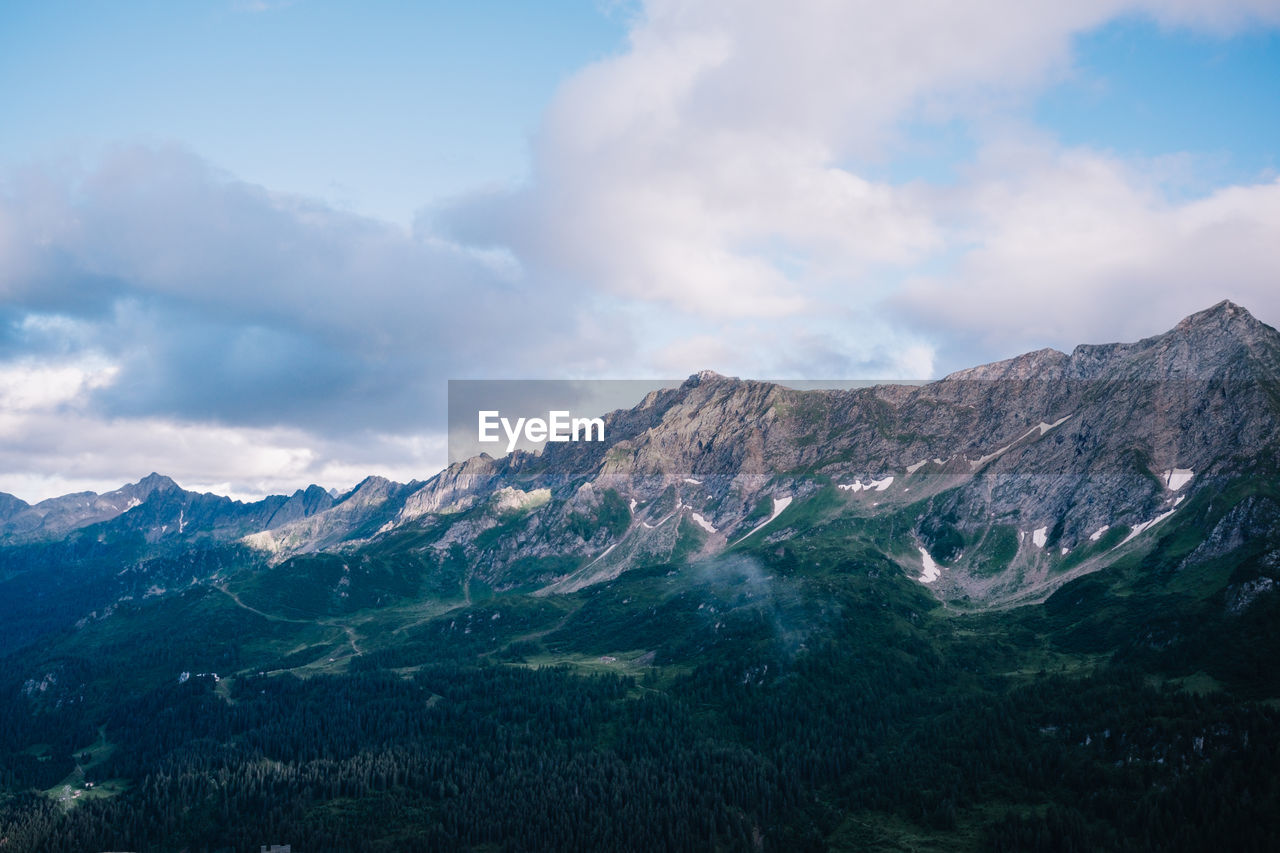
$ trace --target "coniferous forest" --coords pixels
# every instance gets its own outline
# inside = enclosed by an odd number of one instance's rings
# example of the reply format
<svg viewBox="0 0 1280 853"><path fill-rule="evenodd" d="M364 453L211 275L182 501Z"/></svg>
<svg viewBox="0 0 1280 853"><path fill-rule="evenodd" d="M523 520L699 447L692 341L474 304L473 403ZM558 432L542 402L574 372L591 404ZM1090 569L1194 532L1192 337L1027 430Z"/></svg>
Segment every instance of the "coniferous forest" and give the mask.
<svg viewBox="0 0 1280 853"><path fill-rule="evenodd" d="M1070 582L1044 603L991 612L949 609L885 562L841 557L838 529L811 537L742 554L717 570L671 564L629 572L613 581L553 599L511 592L429 608L418 619L335 620L272 614L269 584L240 599L214 584L197 584L181 594L119 604L109 618L49 633L3 659L0 832L5 850L252 850L278 842L298 851L459 850L1271 850L1280 834L1279 604L1263 595L1240 613L1225 607L1225 592L1176 589L1157 548L1148 557ZM1153 582L1136 593L1125 585L1140 571ZM264 584L270 569L245 568ZM1235 567L1236 582L1258 567Z"/></svg>

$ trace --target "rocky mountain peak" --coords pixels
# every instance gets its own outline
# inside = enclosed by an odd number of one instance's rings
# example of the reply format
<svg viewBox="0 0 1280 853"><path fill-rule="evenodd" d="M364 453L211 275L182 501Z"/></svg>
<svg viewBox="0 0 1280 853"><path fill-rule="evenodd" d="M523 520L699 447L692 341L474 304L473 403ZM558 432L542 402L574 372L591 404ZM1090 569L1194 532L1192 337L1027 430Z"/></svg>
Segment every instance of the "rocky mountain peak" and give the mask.
<svg viewBox="0 0 1280 853"><path fill-rule="evenodd" d="M1227 371L1235 372L1252 364L1255 369L1260 359L1264 371L1280 370L1280 333L1258 320L1246 309L1227 299L1209 308L1186 317L1169 331L1132 343L1084 344L1076 347L1071 356L1071 375L1079 379L1118 378L1153 380L1206 381Z"/></svg>
<svg viewBox="0 0 1280 853"><path fill-rule="evenodd" d="M1070 357L1060 351L1050 348L1045 348L1008 359L958 371L948 375L945 380L976 381L1015 380L1052 380L1061 378L1066 370Z"/></svg>
<svg viewBox="0 0 1280 853"><path fill-rule="evenodd" d="M0 492L0 519L5 519L18 512L29 508L29 504L25 501L20 499L15 496L8 493Z"/></svg>
<svg viewBox="0 0 1280 853"><path fill-rule="evenodd" d="M686 381L682 384L682 388L695 388L703 384L718 383L737 383L742 381L736 377L727 377L713 370L707 369L703 369L694 374L690 375Z"/></svg>
<svg viewBox="0 0 1280 853"><path fill-rule="evenodd" d="M372 475L367 477L355 486L346 496L343 500L378 497L385 494L393 483L386 478L376 475Z"/></svg>
<svg viewBox="0 0 1280 853"><path fill-rule="evenodd" d="M147 501L155 494L183 493L180 487L170 478L154 472L138 481L100 495L91 491L75 493L41 501L32 507L14 498L8 501L0 500L0 517L5 521L0 527L0 538L24 537L45 538L63 535L68 531L113 518Z"/></svg>
<svg viewBox="0 0 1280 853"><path fill-rule="evenodd" d="M1273 328L1255 318L1247 309L1227 299L1209 308L1186 317L1169 332L1160 337L1168 339L1181 339L1202 350L1212 350L1229 357L1239 353L1242 348L1254 353L1280 347L1280 334Z"/></svg>
<svg viewBox="0 0 1280 853"><path fill-rule="evenodd" d="M305 514L309 515L332 506L334 498L325 489L313 483L305 489L296 491L291 500L297 501L301 506Z"/></svg>
<svg viewBox="0 0 1280 853"><path fill-rule="evenodd" d="M117 491L131 493L131 496L143 499L155 492L171 491L180 489L179 485L169 477L153 472L134 484L126 485Z"/></svg>
<svg viewBox="0 0 1280 853"><path fill-rule="evenodd" d="M1232 328L1238 331L1254 331L1265 326L1252 315L1245 307L1226 299L1208 308L1190 315L1181 320L1175 328L1181 330L1200 328Z"/></svg>

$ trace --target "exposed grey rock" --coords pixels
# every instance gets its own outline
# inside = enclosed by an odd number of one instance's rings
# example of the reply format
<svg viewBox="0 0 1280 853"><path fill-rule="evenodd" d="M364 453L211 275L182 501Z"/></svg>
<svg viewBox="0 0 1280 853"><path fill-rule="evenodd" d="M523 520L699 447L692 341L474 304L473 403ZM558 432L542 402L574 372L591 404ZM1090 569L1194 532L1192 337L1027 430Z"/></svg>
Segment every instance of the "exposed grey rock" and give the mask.
<svg viewBox="0 0 1280 853"><path fill-rule="evenodd" d="M149 542L240 539L279 558L409 534L416 548L465 553L472 574L496 588L542 584L552 591L566 591L615 576L633 566L711 554L732 546L763 524L760 541L780 545L797 529L794 519L813 495L826 489L840 513L894 520L887 553L914 577L921 572L921 547L943 567L933 587L941 596L996 602L1026 600L1149 543L1195 507L1212 506L1224 486L1280 467L1280 334L1230 301L1185 318L1171 331L1136 342L1077 346L1070 354L1046 349L955 373L923 386L882 385L851 390L803 391L701 371L676 388L652 392L633 408L605 415L607 442L557 443L536 454L519 451L498 459L483 455L453 465L423 483L398 484L373 476L343 496L316 487L250 504L186 492L158 474L103 496L85 492L31 505L0 494L0 535L9 541L56 537L97 522L141 532ZM1277 535L1276 506L1260 496L1225 512L1181 563L1187 567L1240 549L1253 537ZM790 514L768 521L784 505Z"/></svg>
<svg viewBox="0 0 1280 853"><path fill-rule="evenodd" d="M135 483L107 493L81 492L49 499L30 505L10 495L3 495L0 501L0 537L7 541L20 541L36 539L54 539L76 529L114 518L148 500L154 494L181 490L171 478L153 473Z"/></svg>
<svg viewBox="0 0 1280 853"><path fill-rule="evenodd" d="M1154 531L1200 490L1246 473L1277 435L1276 377L1280 375L1280 335L1238 306L1225 302L1185 319L1170 332L1130 344L1083 345L1068 354L1047 349L956 373L924 386L879 386L846 391L800 391L700 371L676 389L652 393L634 409L608 415L608 446L561 444L542 452L456 465L422 487L414 513L439 513L460 494L481 498L501 487L548 488L556 498L511 534L518 547L498 546L483 569L501 584L503 568L522 556L577 555L584 565L655 558L676 548L672 535L682 516L697 512L718 530L721 547L751 529L748 519L767 498L803 497L826 483L845 484L850 511L873 515L905 510L917 512L916 540L933 549L940 540L930 518L945 518L966 540L979 541L996 525L1016 527L1020 544L1008 571L985 579L967 574L964 559L949 567L939 592L1000 599L1051 586L1060 563L1104 527ZM577 538L565 534L566 518L610 488L637 506L624 536ZM911 559L914 543L902 542L903 559ZM1188 481L1169 472L1192 471ZM469 541L450 534L449 544Z"/></svg>
<svg viewBox="0 0 1280 853"><path fill-rule="evenodd" d="M1241 584L1233 586L1228 589L1227 600L1227 611L1233 615L1239 616L1255 603L1259 597L1274 592L1277 586L1274 580L1268 577L1261 577Z"/></svg>

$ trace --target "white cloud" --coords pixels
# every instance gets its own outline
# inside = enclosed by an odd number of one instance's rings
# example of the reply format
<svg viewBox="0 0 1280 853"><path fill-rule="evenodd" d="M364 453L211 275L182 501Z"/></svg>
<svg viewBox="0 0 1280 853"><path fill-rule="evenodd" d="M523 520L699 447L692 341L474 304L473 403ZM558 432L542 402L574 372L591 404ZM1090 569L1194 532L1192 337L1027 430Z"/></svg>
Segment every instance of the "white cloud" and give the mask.
<svg viewBox="0 0 1280 853"><path fill-rule="evenodd" d="M1280 21L1280 4L1273 0L1228 0L1224 3L1211 0L1147 0L1136 6L1166 25L1195 27L1217 34L1228 34L1247 24L1260 22L1273 23Z"/></svg>
<svg viewBox="0 0 1280 853"><path fill-rule="evenodd" d="M1129 340L1168 329L1178 320L1225 297L1241 303L1265 319L1280 316L1280 257L1274 248L1280 236L1280 181L1227 187L1195 200L1170 199L1160 188L1158 175L1094 151L996 147L989 151L964 200L964 229L954 240L972 245L951 269L911 281L896 301L902 311L989 356L1011 355L1023 349L1051 345L1069 349L1074 343Z"/></svg>
<svg viewBox="0 0 1280 853"><path fill-rule="evenodd" d="M517 191L476 196L445 210L437 220L464 242L508 248L531 275L571 280L627 303L656 307L668 315L638 337L663 339L675 316L699 326L691 340L648 349L655 364L668 369L681 358L720 357L756 373L776 363L777 348L754 359L735 356L756 346L763 321L797 333L815 327L836 347L828 354L855 371L870 350L914 349L887 362L931 365L933 357L912 327L948 344L944 326L954 315L978 330L992 311L991 336L1009 333L987 298L1040 307L1023 317L1023 339L1096 333L1099 324L1071 323L1079 276L1101 275L1116 286L1130 269L1153 291L1165 269L1154 261L1180 233L1172 221L1161 222L1159 190L1143 173L1087 151L1056 154L1052 140L1019 152L1000 145L954 189L869 179L855 164L888 157L914 126L959 119L998 139L1006 116L1070 68L1073 38L1121 15L1148 14L1164 24L1224 32L1258 19L1280 20L1280 3L1254 1L1149 3L1097 0L1065 4L992 0L976 3L729 2L682 3L646 2L624 53L584 68L562 88L535 140L533 180ZM1220 298L1207 281L1193 299L1166 302L1170 310L1194 310ZM913 279L905 312L883 312L902 279ZM923 275L975 247L956 278ZM858 330L842 347L833 317ZM778 346L804 351L793 333ZM1094 291L1094 306L1115 302Z"/></svg>
<svg viewBox="0 0 1280 853"><path fill-rule="evenodd" d="M345 490L373 473L403 482L424 478L443 466L447 454L443 435L411 437L373 432L337 439L293 427L251 428L153 418L102 418L89 413L65 410L15 412L6 409L0 417L0 489L30 502L74 491L109 491L155 470L170 476L185 488L252 500L271 494L289 493L313 483Z"/></svg>
<svg viewBox="0 0 1280 853"><path fill-rule="evenodd" d="M17 319L0 339L0 358L93 352L118 365L116 381L96 397L105 412L129 416L165 415L234 424L304 423L321 431L368 428L421 429L441 413L444 379L452 375L482 375L536 362L571 367L576 356L588 361L626 339L605 323L582 324L579 303L552 284L521 279L510 258L500 252L478 252L429 235L414 237L394 227L234 180L180 148L117 149L88 171L28 171L0 185L0 227L18 251L0 258L0 307Z"/></svg>
<svg viewBox="0 0 1280 853"><path fill-rule="evenodd" d="M625 52L584 68L563 85L533 139L531 181L511 191L478 193L424 215L415 234L238 181L181 149L121 148L89 170L28 170L0 183L0 378L6 378L0 464L12 483L97 483L107 488L152 469L249 494L355 479L377 469L404 479L429 474L445 454L431 434L448 377L669 375L709 367L746 376L919 378L938 366L1035 347L1150 334L1226 296L1276 318L1280 183L1225 187L1191 200L1169 196L1161 169L1009 128L1045 85L1071 71L1073 39L1121 15L1150 15L1164 25L1222 34L1256 21L1280 22L1280 3L1250 0L915 3L650 0L635 21ZM963 125L981 149L950 187L873 177L867 163L883 164L946 121Z"/></svg>
<svg viewBox="0 0 1280 853"><path fill-rule="evenodd" d="M119 371L118 366L90 358L74 363L56 364L40 363L29 360L7 364L0 364L0 418L30 411L48 410L80 398L84 392L109 386Z"/></svg>

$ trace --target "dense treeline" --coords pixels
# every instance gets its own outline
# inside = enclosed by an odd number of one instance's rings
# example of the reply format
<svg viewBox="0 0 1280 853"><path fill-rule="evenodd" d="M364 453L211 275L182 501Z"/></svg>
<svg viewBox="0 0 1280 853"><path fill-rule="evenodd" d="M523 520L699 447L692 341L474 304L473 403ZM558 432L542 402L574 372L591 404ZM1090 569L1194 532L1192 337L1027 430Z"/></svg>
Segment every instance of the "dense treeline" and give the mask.
<svg viewBox="0 0 1280 853"><path fill-rule="evenodd" d="M655 692L627 702L636 685L616 677L581 678L559 670L433 667L408 680L379 674L330 679L247 679L239 685L231 705L195 681L166 689L124 708L108 725L127 747L93 772L97 778L136 774L145 780L133 791L116 799L85 803L64 816L26 806L22 823L29 849L80 850L96 846L159 849L176 842L204 849L248 849L268 839L288 839L300 849L444 849L498 842L512 849L705 849L708 841L741 847L753 831L747 814L784 810L796 797L771 766L746 748L712 740L684 705ZM601 738L618 740L618 749L600 749Z"/></svg>
<svg viewBox="0 0 1280 853"><path fill-rule="evenodd" d="M1045 607L1009 613L935 618L936 602L894 573L834 562L826 574L799 572L802 555L783 549L763 572L744 564L702 570L685 584L664 566L563 599L500 596L415 623L385 642L308 678L259 672L250 643L286 637L267 661L299 667L349 644L341 626L268 619L210 588L122 606L78 654L10 657L1 664L0 741L0 834L6 850L257 850L261 844L290 843L296 851L487 850L746 850L899 849L922 837L955 848L1007 850L1270 850L1280 833L1280 712L1264 700L1278 667L1256 653L1220 663L1188 641L1235 653L1242 637L1274 649L1276 601L1267 599L1241 617L1212 602L1195 621L1179 599L1106 597L1095 577L1069 587ZM634 677L528 664L552 654L589 655L611 649L649 649ZM108 797L84 796L70 809L42 794L76 769ZM1197 696L1177 680L1197 673L1216 691ZM110 745L97 756L83 754L102 731Z"/></svg>
<svg viewBox="0 0 1280 853"><path fill-rule="evenodd" d="M256 849L260 843L293 843L297 850L435 850L497 845L498 849L822 849L846 812L890 814L927 830L949 832L983 804L1004 804L983 831L993 849L1260 849L1280 834L1280 798L1273 761L1280 748L1280 715L1268 708L1149 687L1138 674L1115 666L1081 678L1046 674L1016 683L959 672L938 656L921 656L905 667L882 654L853 655L833 640L794 657L780 652L744 671L736 664L708 663L660 690L616 676L583 677L562 669L447 664L427 666L409 679L386 671L300 680L289 676L239 679L228 702L207 678L172 685L121 704L106 725L119 746L88 778L140 780L128 793L61 811L39 798L8 801L2 816L10 849Z"/></svg>

